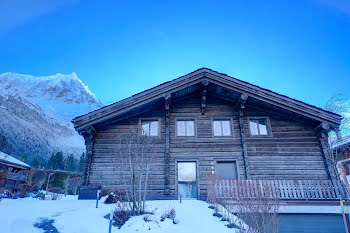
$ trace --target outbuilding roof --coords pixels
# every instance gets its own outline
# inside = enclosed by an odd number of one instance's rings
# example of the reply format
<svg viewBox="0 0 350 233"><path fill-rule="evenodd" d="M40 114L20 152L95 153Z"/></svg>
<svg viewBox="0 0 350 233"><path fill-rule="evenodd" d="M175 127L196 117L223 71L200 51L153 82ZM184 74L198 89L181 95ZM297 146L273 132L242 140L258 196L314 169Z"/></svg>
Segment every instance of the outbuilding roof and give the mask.
<svg viewBox="0 0 350 233"><path fill-rule="evenodd" d="M27 164L5 153L0 151L0 164L4 164L10 166L25 169L30 169L31 167Z"/></svg>

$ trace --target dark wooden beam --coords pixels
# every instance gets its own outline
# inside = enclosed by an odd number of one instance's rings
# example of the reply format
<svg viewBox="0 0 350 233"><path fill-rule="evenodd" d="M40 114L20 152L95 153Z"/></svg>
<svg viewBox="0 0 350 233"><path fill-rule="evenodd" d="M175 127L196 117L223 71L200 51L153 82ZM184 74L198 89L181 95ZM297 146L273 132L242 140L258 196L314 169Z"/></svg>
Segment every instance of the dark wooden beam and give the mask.
<svg viewBox="0 0 350 233"><path fill-rule="evenodd" d="M169 94L165 96L164 95L165 114L165 159L164 171L165 179L164 193L165 195L169 195L170 194L169 190L169 168L170 148L170 118L169 120L170 115L170 111L171 95Z"/></svg>
<svg viewBox="0 0 350 233"><path fill-rule="evenodd" d="M8 174L8 167L6 166L0 165L0 188L6 187L5 186Z"/></svg>
<svg viewBox="0 0 350 233"><path fill-rule="evenodd" d="M82 132L81 133L85 140L86 150L84 167L83 182L83 186L87 186L89 182L89 178L91 167L93 155L93 149L95 142L96 133L97 133L96 129L91 125L89 127L85 128L86 129Z"/></svg>
<svg viewBox="0 0 350 233"><path fill-rule="evenodd" d="M328 133L329 133L331 129L330 125L325 123L321 123L321 124L317 126L314 130L316 134L319 141L320 148L323 156L323 159L327 172L328 175L331 180L335 180L338 177L335 171L334 160L333 162L332 155L332 150L329 146L328 139Z"/></svg>
<svg viewBox="0 0 350 233"><path fill-rule="evenodd" d="M209 83L208 80L203 80L201 83L201 114L204 115L205 113L206 105L207 95L207 91Z"/></svg>
<svg viewBox="0 0 350 233"><path fill-rule="evenodd" d="M238 115L238 119L240 134L241 138L242 150L243 154L244 164L246 179L251 179L251 176L249 164L247 147L246 143L246 139L244 130L243 117L246 100L248 99L248 96L244 94L241 94L241 95L237 102Z"/></svg>
<svg viewBox="0 0 350 233"><path fill-rule="evenodd" d="M245 104L248 98L248 95L244 94L241 94L237 102L237 106L239 109L243 109L245 108Z"/></svg>

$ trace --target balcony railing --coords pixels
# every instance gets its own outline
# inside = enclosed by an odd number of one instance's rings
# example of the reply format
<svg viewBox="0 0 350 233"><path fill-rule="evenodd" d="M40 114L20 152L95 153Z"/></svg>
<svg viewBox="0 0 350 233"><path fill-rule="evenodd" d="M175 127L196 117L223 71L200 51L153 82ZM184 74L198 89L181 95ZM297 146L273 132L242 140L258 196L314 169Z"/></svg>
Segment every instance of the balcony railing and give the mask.
<svg viewBox="0 0 350 233"><path fill-rule="evenodd" d="M224 179L217 178L215 179L208 179L207 188L208 186L208 196L218 198L227 199L248 198L256 198L258 197L273 198L281 200L307 200L305 201L314 200L349 200L349 195L345 187L341 181L337 180L246 180Z"/></svg>

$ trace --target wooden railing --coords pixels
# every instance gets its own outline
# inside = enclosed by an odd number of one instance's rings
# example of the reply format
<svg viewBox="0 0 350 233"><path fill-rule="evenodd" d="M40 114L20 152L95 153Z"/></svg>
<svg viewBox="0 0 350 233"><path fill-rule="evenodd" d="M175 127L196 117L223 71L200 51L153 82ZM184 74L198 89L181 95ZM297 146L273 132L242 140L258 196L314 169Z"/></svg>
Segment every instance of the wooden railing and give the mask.
<svg viewBox="0 0 350 233"><path fill-rule="evenodd" d="M344 185L338 180L245 180L223 179L213 179L208 181L208 196L226 199L249 198L263 197L284 200L337 200L341 199L345 200L349 200L349 195Z"/></svg>

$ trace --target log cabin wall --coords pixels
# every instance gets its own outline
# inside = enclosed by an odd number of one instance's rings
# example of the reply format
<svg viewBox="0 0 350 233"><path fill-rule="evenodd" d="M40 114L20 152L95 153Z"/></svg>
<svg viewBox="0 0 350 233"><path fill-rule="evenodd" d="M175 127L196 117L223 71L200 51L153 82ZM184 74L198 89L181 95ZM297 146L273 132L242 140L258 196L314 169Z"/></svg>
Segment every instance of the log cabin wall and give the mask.
<svg viewBox="0 0 350 233"><path fill-rule="evenodd" d="M160 108L147 113L121 121L102 127L97 130L91 169L90 168L89 186L102 186L102 188L119 189L123 189L123 184L120 159L118 159L119 155L117 151L118 135L125 133L131 127L138 127L140 117L141 118L145 118L160 119L160 133L159 137L156 137L153 151L154 157L151 167L151 171L148 184L149 190L149 199L155 199L164 198L164 152L165 142L164 111Z"/></svg>
<svg viewBox="0 0 350 233"><path fill-rule="evenodd" d="M200 199L206 199L206 176L215 172L215 161L223 159L235 160L238 165L238 174L240 179L246 179L242 148L242 144L238 122L238 114L235 104L211 96L207 97L204 115L201 111L201 98L199 94L192 94L181 100L172 100L170 107L170 141L169 148L170 152L169 171L169 195L164 195L165 183L164 167L165 163L165 111L163 106L138 116L104 126L97 129L88 184L90 186L101 186L105 188L123 188L123 183L121 177L120 164L116 150L117 136L125 131L131 126L137 127L140 118L160 118L160 136L156 138L156 142L154 151L155 157L150 176L149 190L151 199L166 198L177 198L176 167L176 161L197 161L197 177L199 190L198 195ZM252 105L248 103L244 111L243 121L248 155L249 166L252 179L328 179L320 148L312 126L306 123L294 121L286 116L282 116ZM272 135L267 137L251 137L250 132L248 118L257 116L267 116L271 127ZM217 118L230 117L232 121L232 136L222 137L213 137L212 119ZM190 118L195 120L195 137L176 137L176 119Z"/></svg>
<svg viewBox="0 0 350 233"><path fill-rule="evenodd" d="M244 129L246 133L246 141L248 152L249 163L252 179L307 179L311 180L324 179L329 179L325 165L321 149L319 145L317 136L311 123L299 121L296 121L287 115L283 116L251 104L247 104L244 114ZM250 136L249 119L256 116L267 117L270 124L272 136Z"/></svg>
<svg viewBox="0 0 350 233"><path fill-rule="evenodd" d="M206 176L215 171L215 160L226 159L236 160L239 168L238 172L241 179L245 178L239 129L238 124L237 112L234 105L225 101L218 99L214 97L208 96L204 115L201 114L200 105L200 96L193 96L172 104L170 110L170 185L171 195L176 197L176 161L186 161L190 159L197 162L197 179L199 186L199 199L206 199ZM232 122L232 136L222 137L213 137L212 118L224 118L231 118ZM180 137L176 136L176 119L187 118L195 120L195 137Z"/></svg>

